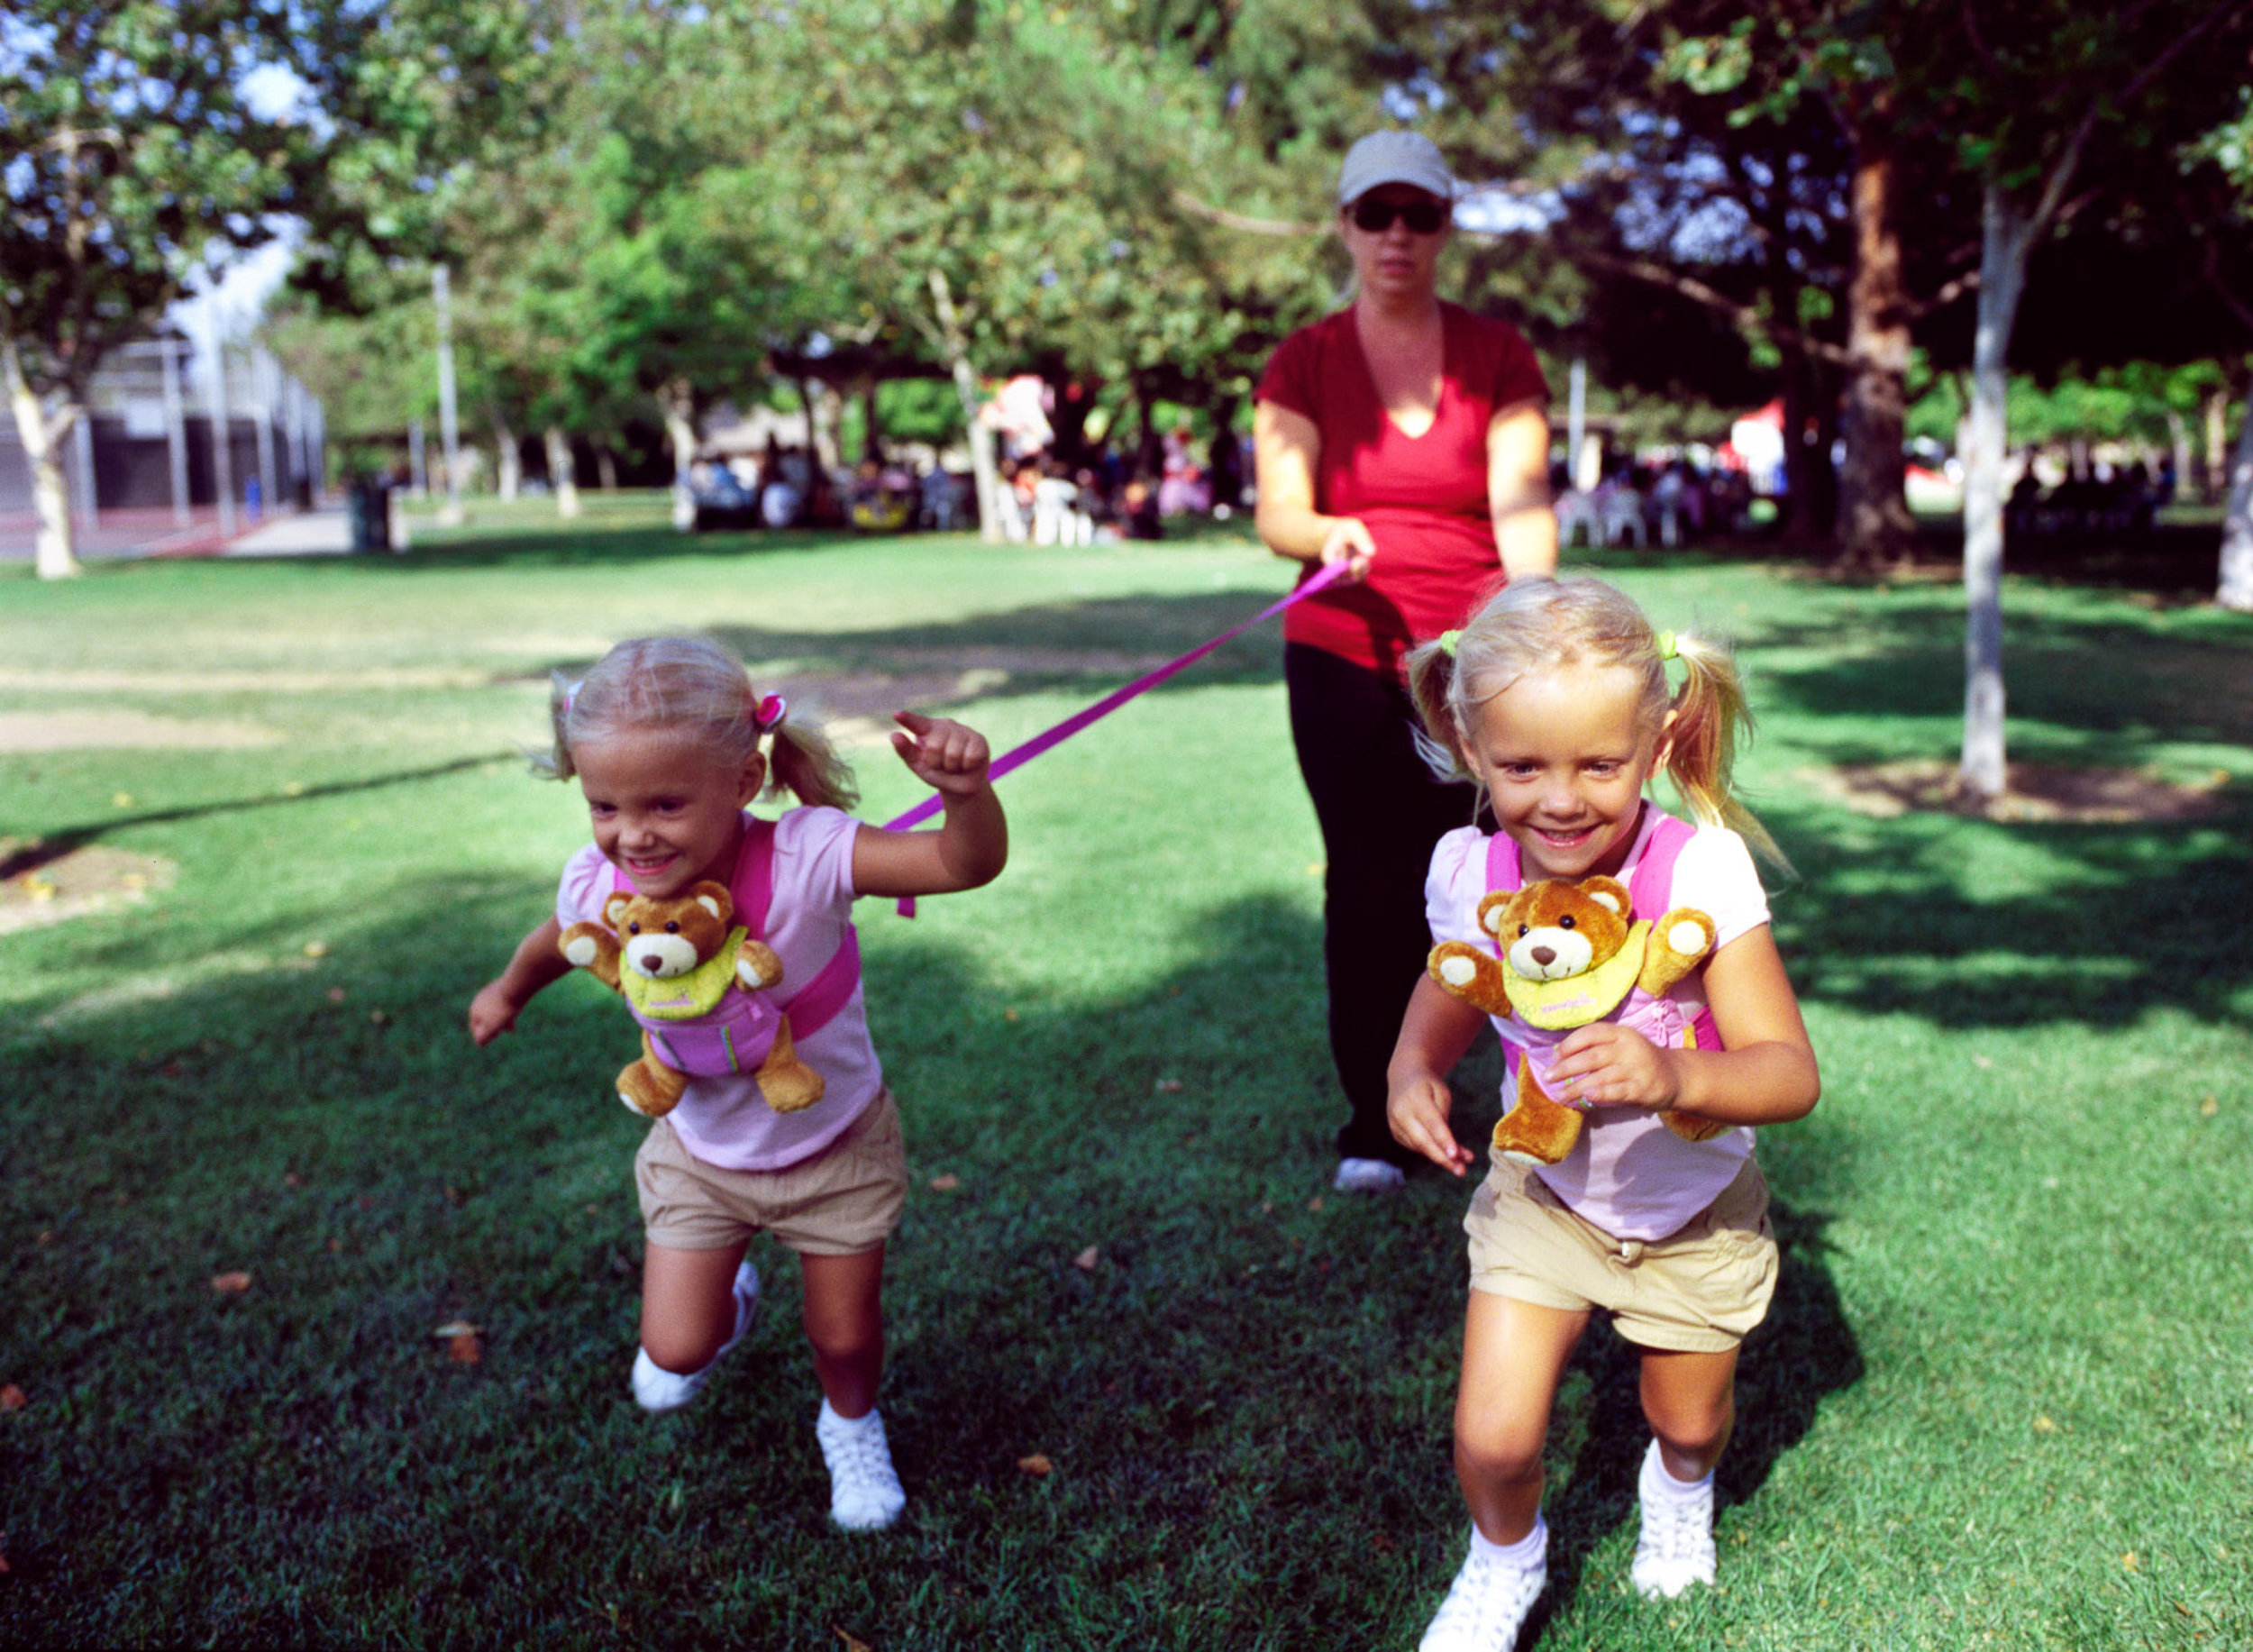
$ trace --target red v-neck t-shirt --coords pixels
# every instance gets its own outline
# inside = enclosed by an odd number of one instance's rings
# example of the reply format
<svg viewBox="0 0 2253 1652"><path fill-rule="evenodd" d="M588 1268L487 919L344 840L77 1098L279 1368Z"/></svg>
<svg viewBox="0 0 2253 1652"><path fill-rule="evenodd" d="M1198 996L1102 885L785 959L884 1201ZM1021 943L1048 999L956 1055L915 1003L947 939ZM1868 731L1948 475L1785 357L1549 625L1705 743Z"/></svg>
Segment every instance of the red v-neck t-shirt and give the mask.
<svg viewBox="0 0 2253 1652"><path fill-rule="evenodd" d="M1350 307L1290 335L1271 358L1255 396L1314 421L1322 443L1315 476L1315 508L1324 515L1358 517L1368 528L1377 549L1365 582L1333 587L1289 609L1284 623L1285 640L1306 643L1397 679L1407 650L1461 624L1472 605L1494 581L1500 563L1488 497L1487 434L1495 410L1531 401L1546 404L1548 388L1532 348L1510 324L1443 302L1442 385L1432 426L1410 438L1387 415L1379 398Z"/></svg>

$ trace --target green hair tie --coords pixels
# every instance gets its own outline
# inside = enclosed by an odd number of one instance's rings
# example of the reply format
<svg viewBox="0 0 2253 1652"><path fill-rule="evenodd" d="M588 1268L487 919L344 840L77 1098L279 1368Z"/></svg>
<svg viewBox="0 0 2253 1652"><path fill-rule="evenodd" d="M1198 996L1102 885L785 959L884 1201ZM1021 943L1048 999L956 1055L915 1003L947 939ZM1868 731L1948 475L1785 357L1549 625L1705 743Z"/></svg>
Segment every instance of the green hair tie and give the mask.
<svg viewBox="0 0 2253 1652"><path fill-rule="evenodd" d="M1676 636L1673 631L1662 631L1657 634L1656 641L1658 657L1663 661L1670 661L1678 657Z"/></svg>
<svg viewBox="0 0 2253 1652"><path fill-rule="evenodd" d="M1460 630L1450 629L1442 633L1437 642L1442 653L1451 659L1455 656L1458 645L1463 634Z"/></svg>

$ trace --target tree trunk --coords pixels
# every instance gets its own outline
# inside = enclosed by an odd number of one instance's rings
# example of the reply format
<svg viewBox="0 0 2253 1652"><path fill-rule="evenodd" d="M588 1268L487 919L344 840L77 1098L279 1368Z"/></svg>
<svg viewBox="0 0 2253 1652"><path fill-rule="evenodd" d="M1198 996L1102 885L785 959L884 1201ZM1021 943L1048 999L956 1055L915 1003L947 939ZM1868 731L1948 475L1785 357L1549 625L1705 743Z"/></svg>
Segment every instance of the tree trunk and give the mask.
<svg viewBox="0 0 2253 1652"><path fill-rule="evenodd" d="M1906 503L1903 449L1905 387L1911 344L1896 199L1898 173L1884 110L1880 108L1859 133L1851 196L1856 247L1856 269L1849 290L1847 346L1850 361L1845 389L1844 455L1833 561L1839 566L1872 571L1909 561L1914 528Z"/></svg>
<svg viewBox="0 0 2253 1652"><path fill-rule="evenodd" d="M35 565L38 577L47 579L75 577L84 570L76 556L68 485L62 461L63 443L83 412L74 401L63 400L51 415L25 380L13 343L0 343L0 356L18 434L32 474L37 516Z"/></svg>
<svg viewBox="0 0 2253 1652"><path fill-rule="evenodd" d="M882 440L877 394L879 381L872 378L864 381L862 387L863 426L862 459L880 463L883 460Z"/></svg>
<svg viewBox="0 0 2253 1652"><path fill-rule="evenodd" d="M2187 422L2179 412L2170 408L2166 413L2174 471L2174 502L2181 497L2190 486L2192 472L2191 445Z"/></svg>
<svg viewBox="0 0 2253 1652"><path fill-rule="evenodd" d="M982 399L946 278L942 270L932 269L927 276L950 370L965 417L967 436L971 453L981 542L999 543L1003 537L995 494L999 483L992 429L980 417Z"/></svg>
<svg viewBox="0 0 2253 1652"><path fill-rule="evenodd" d="M561 426L550 425L545 430L543 438L550 486L556 500L559 517L575 520L582 515L582 508L576 479L575 461L570 437Z"/></svg>
<svg viewBox="0 0 2253 1652"><path fill-rule="evenodd" d="M596 454L598 484L603 491L613 492L618 488L616 461L615 453L607 445L597 448Z"/></svg>
<svg viewBox="0 0 2253 1652"><path fill-rule="evenodd" d="M1967 619L1966 648L1966 681L1963 750L1957 785L1962 801L1982 808L2002 795L2006 785L2005 703L2000 583L2003 559L2004 468L2007 451L2007 350L2025 279L2033 227L2030 216L1999 183L1990 180L1984 192L1980 291L1978 295L1970 413L1966 426L1964 571Z"/></svg>
<svg viewBox="0 0 2253 1652"><path fill-rule="evenodd" d="M1827 416L1825 378L1817 364L1802 351L1786 354L1783 400L1784 457L1787 492L1781 534L1787 540L1819 541L1828 536L1836 503L1836 485L1829 461L1830 437L1836 431L1835 416ZM1811 424L1814 440L1809 440Z"/></svg>
<svg viewBox="0 0 2253 1652"><path fill-rule="evenodd" d="M2248 410L2241 427L2231 466L2229 501L2222 538L2217 601L2221 607L2242 612L2253 612L2253 391L2248 391Z"/></svg>
<svg viewBox="0 0 2253 1652"><path fill-rule="evenodd" d="M664 418L674 464L672 488L672 520L675 529L687 532L695 525L695 504L690 489L690 471L695 461L698 443L694 392L685 380L674 379L662 386L657 398Z"/></svg>
<svg viewBox="0 0 2253 1652"><path fill-rule="evenodd" d="M2222 497L2227 461L2226 419L2230 393L2226 384L2211 390L2205 398L2203 461L2200 479L2200 496L2203 503L2214 503Z"/></svg>
<svg viewBox="0 0 2253 1652"><path fill-rule="evenodd" d="M488 408L488 419L492 428L496 452L497 488L499 500L512 503L519 497L522 477L522 461L516 435L499 409Z"/></svg>

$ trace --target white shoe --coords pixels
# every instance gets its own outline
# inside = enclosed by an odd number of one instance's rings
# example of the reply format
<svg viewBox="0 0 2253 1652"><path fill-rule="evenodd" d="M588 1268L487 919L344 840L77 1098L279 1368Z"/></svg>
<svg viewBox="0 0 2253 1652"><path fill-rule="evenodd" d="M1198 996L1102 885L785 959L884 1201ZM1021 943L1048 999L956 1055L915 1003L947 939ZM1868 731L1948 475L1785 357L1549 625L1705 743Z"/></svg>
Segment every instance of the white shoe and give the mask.
<svg viewBox="0 0 2253 1652"><path fill-rule="evenodd" d="M1419 1644L1419 1652L1513 1652L1519 1631L1546 1584L1546 1565L1527 1570L1478 1552L1474 1546Z"/></svg>
<svg viewBox="0 0 2253 1652"><path fill-rule="evenodd" d="M849 1530L873 1530L890 1526L903 1511L907 1498L894 1469L880 1412L872 1410L862 1419L849 1420L837 1416L825 1401L816 1421L816 1435L832 1482L832 1519L837 1526Z"/></svg>
<svg viewBox="0 0 2253 1652"><path fill-rule="evenodd" d="M1640 1482L1641 1529L1630 1572L1631 1584L1645 1599L1678 1598L1694 1584L1713 1584L1716 1574L1716 1548L1712 1533L1713 1506L1710 1478L1693 1498L1668 1495L1655 1483L1653 1474L1664 1473L1655 1440L1646 1455Z"/></svg>
<svg viewBox="0 0 2253 1652"><path fill-rule="evenodd" d="M1382 1159L1347 1157L1340 1160L1333 1182L1334 1191L1347 1193L1390 1193L1400 1191L1405 1185L1405 1173L1400 1167Z"/></svg>
<svg viewBox="0 0 2253 1652"><path fill-rule="evenodd" d="M635 1401L645 1410L657 1414L680 1409L696 1399L715 1366L746 1334L755 1318L760 1285L756 1269L747 1263L739 1266L733 1288L736 1309L735 1330L701 1369L683 1375L658 1366L644 1349L638 1349L631 1378Z"/></svg>

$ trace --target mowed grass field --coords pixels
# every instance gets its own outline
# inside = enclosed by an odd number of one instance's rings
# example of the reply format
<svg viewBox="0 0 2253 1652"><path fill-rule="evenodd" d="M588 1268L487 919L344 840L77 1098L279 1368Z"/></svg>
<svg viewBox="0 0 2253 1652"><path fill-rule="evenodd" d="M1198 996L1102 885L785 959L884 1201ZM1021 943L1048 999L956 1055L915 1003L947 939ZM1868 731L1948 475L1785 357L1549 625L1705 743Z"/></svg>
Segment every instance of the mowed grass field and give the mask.
<svg viewBox="0 0 2253 1652"><path fill-rule="evenodd" d="M707 629L849 740L875 821L920 798L877 734L892 704L948 708L1006 747L1279 595L1285 570L1241 539L1050 552L949 539L682 538L633 525L529 533L495 524L375 559L109 566L62 585L0 574L0 1645L1282 1649L1412 1647L1460 1558L1466 1523L1448 1465L1468 1187L1432 1173L1375 1202L1327 1191L1336 1102L1323 1036L1318 839L1291 763L1273 631L1250 636L1003 782L1015 853L992 889L861 916L873 1027L906 1116L915 1196L890 1256L888 1418L911 1509L892 1532L850 1538L830 1529L791 1262L762 1247L770 1295L756 1329L690 1411L651 1420L628 1398L641 1245L629 1163L641 1129L609 1093L634 1040L616 1000L567 981L483 1053L463 1033L466 1001L551 905L556 871L586 834L573 792L526 776L550 672L647 630ZM1827 1081L1817 1112L1762 1139L1787 1260L1776 1308L1745 1355L1738 1442L1720 1470L1720 1586L1657 1605L1627 1588L1640 1431L1630 1355L1599 1329L1569 1374L1551 1445L1552 1584L1524 1645L1546 1649L2237 1647L2253 1646L2253 620L2057 584L2010 588L2013 758L2203 787L2212 813L2140 825L1871 816L1841 799L1839 769L1953 756L1960 725L1960 591L1945 582L1851 589L1743 559L1657 553L1605 559L1663 626L1716 625L1740 640L1763 726L1744 778L1798 871L1772 898ZM1491 1048L1465 1063L1458 1127L1482 1133L1496 1109Z"/></svg>

